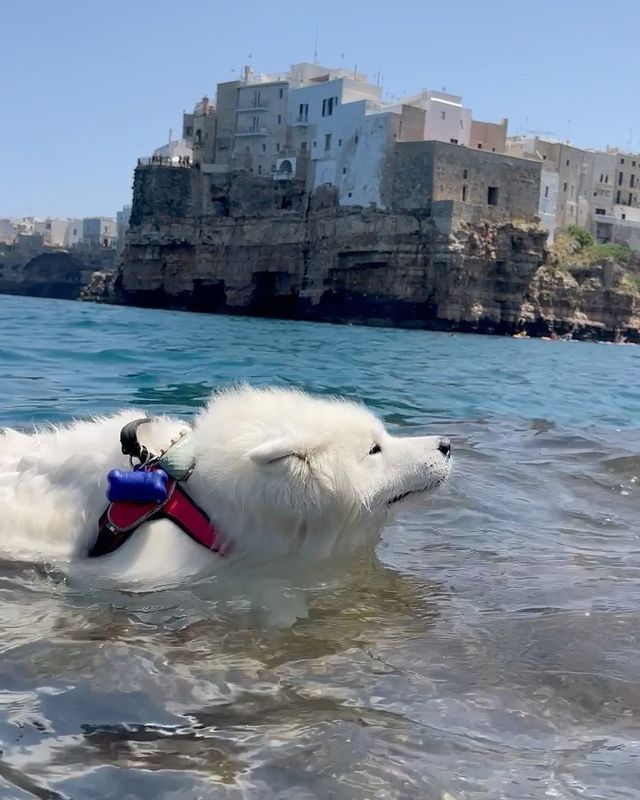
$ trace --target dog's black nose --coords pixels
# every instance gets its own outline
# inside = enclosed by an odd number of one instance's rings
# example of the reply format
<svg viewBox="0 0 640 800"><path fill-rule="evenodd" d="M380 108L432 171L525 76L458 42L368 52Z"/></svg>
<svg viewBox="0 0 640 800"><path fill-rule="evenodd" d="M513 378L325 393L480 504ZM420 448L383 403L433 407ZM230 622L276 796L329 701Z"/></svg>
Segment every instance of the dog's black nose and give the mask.
<svg viewBox="0 0 640 800"><path fill-rule="evenodd" d="M446 458L450 457L451 449L451 444L449 439L445 438L440 438L438 445L438 449Z"/></svg>

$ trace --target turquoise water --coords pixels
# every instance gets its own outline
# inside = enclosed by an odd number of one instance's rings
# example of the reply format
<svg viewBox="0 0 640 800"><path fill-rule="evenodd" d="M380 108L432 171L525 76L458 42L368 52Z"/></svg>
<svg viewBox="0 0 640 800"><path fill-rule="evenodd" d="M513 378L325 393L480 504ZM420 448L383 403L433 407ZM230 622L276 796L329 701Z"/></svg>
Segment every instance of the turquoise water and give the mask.
<svg viewBox="0 0 640 800"><path fill-rule="evenodd" d="M548 342L208 316L0 296L0 425L28 426L110 411L127 404L189 416L215 388L240 380L263 384L280 383L363 400L400 432L447 434L454 445L454 476L423 510L402 516L386 533L379 549L380 567L356 574L356 586L314 600L312 617L284 633L266 633L182 589L134 597L121 593L81 594L62 583L51 565L0 564L0 798L85 798L439 798L636 798L640 796L640 490L640 348Z"/></svg>

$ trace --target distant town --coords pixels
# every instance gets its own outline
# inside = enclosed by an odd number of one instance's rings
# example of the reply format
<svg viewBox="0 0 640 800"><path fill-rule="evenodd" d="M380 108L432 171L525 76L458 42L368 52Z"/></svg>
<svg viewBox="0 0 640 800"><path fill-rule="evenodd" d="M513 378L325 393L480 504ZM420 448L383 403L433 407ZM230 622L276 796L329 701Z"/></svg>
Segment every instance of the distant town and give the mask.
<svg viewBox="0 0 640 800"><path fill-rule="evenodd" d="M640 155L611 148L604 151L577 148L570 143L543 135L509 136L507 118L494 122L476 120L460 96L428 89L390 104L382 101L382 88L355 70L333 69L313 63L300 63L283 74L261 74L246 66L241 79L217 84L215 101L203 96L190 113L184 113L181 137L169 133L167 142L148 156L138 158L138 165L158 164L198 170L220 180L243 173L277 182L295 181L303 183L309 195L324 185L334 187L339 205L386 208L403 202L390 188L402 163L396 157L398 143L435 141L466 148L458 173L448 168L438 177L439 163L452 157L446 152L422 164L429 172L429 199L503 210L506 216L519 216L508 187L499 184L508 172L510 184L517 182L518 170L534 163L540 166L536 197L527 198L552 241L555 233L574 225L586 228L598 243L617 243L640 251ZM107 248L121 251L132 207L126 206L113 217L74 219L0 219L0 243L13 244L26 237L53 248ZM417 184L423 178L414 174Z"/></svg>

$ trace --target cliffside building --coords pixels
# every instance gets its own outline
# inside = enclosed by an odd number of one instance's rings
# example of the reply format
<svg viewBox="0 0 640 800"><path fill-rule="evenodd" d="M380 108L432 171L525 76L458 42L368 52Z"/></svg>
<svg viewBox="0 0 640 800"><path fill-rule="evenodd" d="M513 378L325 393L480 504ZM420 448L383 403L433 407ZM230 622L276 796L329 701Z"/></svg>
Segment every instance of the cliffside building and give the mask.
<svg viewBox="0 0 640 800"><path fill-rule="evenodd" d="M110 248L114 247L117 239L117 228L115 219L107 217L95 217L83 219L83 233L82 240L85 245L89 247L95 247Z"/></svg>
<svg viewBox="0 0 640 800"><path fill-rule="evenodd" d="M256 74L247 66L241 80L218 83L215 106L205 97L195 107L193 112L183 116L183 138L193 147L193 164L204 172L221 177L228 173L247 173L279 181L300 180L309 193L326 184L336 187L340 205L384 206L390 190L390 172L396 142L433 140L501 153L505 151L507 120L495 124L473 121L470 109L464 107L461 97L443 92L427 91L393 104L384 103L381 86L368 83L366 76L354 70L334 69L315 64L302 63L294 65L283 75Z"/></svg>

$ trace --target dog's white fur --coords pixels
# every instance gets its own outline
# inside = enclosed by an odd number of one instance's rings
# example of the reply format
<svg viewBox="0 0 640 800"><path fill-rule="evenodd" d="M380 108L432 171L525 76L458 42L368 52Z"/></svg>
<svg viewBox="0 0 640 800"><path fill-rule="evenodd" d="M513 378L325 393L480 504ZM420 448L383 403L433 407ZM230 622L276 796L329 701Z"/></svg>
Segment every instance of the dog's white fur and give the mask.
<svg viewBox="0 0 640 800"><path fill-rule="evenodd" d="M28 434L8 429L0 437L0 548L8 557L53 559L73 562L71 572L82 572L92 580L109 581L124 587L157 587L196 575L213 574L264 589L262 596L282 594L283 584L299 586L317 576L346 566L358 552L373 548L397 504L392 501L404 494L422 494L441 483L449 472L449 461L438 448L438 437L398 438L390 435L378 419L363 407L345 401L317 398L292 390L243 388L215 395L193 422L198 464L187 484L188 491L232 545L232 554L222 558L195 543L171 523L163 520L146 523L115 553L95 559L83 559L95 537L97 521L105 506L106 475L114 467L126 468L128 461L120 452L119 433L125 423L143 415L139 410L127 410L116 415ZM183 421L162 416L139 428L139 439L154 452L185 427ZM294 616L305 612L299 601Z"/></svg>

